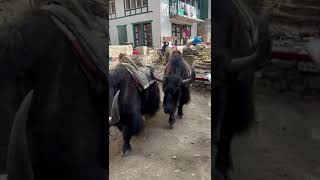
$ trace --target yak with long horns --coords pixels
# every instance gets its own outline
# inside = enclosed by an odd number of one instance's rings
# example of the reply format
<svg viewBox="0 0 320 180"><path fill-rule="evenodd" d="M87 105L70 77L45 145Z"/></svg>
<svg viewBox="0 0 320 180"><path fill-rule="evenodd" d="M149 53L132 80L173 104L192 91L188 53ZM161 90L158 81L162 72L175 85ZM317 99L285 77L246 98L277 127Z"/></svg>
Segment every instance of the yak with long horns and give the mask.
<svg viewBox="0 0 320 180"><path fill-rule="evenodd" d="M128 154L132 149L130 144L130 140L132 136L138 134L142 130L144 122L143 115L148 115L151 117L159 110L160 106L160 91L157 83L155 80L147 89L139 90L135 81L136 81L130 72L121 64L119 64L113 69L109 70L109 126L116 126L122 132L123 136L123 145L121 151L124 156Z"/></svg>
<svg viewBox="0 0 320 180"><path fill-rule="evenodd" d="M173 128L173 124L175 123L175 114L178 106L178 118L182 119L183 113L183 106L190 101L190 83L195 77L195 73L193 68L192 71L190 67L183 58L181 53L179 50L175 50L165 68L164 77L162 78L155 76L152 68L151 72L151 76L155 79L163 83L163 87L164 97L163 101L164 111L166 114L170 114L169 121L170 128Z"/></svg>

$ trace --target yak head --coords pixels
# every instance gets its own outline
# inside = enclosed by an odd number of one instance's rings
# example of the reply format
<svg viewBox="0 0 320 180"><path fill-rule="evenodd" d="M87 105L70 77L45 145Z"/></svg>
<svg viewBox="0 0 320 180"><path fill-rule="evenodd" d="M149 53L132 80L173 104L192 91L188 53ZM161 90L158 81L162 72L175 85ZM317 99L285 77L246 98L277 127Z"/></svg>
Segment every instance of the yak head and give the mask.
<svg viewBox="0 0 320 180"><path fill-rule="evenodd" d="M151 69L151 74L152 78L160 82L164 82L162 87L164 94L163 104L164 108L164 112L167 114L173 113L175 111L181 95L181 90L183 86L187 86L191 81L195 79L195 74L194 68L193 66L192 71L190 67L185 61L182 57L181 53L177 52L173 52L171 58L166 66L164 76L164 78L158 77L154 75L154 71L155 70ZM187 74L189 73L190 75ZM182 78L185 77L187 78Z"/></svg>
<svg viewBox="0 0 320 180"><path fill-rule="evenodd" d="M167 114L173 113L176 108L181 95L181 86L183 85L182 82L183 81L182 78L174 75L170 75L172 76L168 76L163 79L163 87L162 87L164 94L163 104L164 108L164 112Z"/></svg>

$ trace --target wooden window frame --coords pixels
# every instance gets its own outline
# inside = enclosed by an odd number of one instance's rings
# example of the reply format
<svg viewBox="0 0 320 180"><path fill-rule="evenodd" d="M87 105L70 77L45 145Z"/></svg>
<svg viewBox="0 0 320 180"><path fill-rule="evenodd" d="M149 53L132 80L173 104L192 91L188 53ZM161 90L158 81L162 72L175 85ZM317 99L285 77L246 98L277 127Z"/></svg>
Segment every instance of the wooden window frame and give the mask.
<svg viewBox="0 0 320 180"><path fill-rule="evenodd" d="M172 27L171 32L172 32L172 36L177 37L177 33L179 33L181 37L180 37L178 42L177 45L187 45L183 43L179 43L182 41L180 40L184 40L183 39L182 35L181 28L179 32L177 32L177 27L181 27L180 28L185 26L185 28L186 26L189 31L190 29L190 34L188 38L192 38L191 37L192 26L190 25L185 25L172 23ZM175 42L172 43L175 44Z"/></svg>
<svg viewBox="0 0 320 180"><path fill-rule="evenodd" d="M127 2L128 0L127 0L124 0L124 15L125 17L128 16L143 14L147 12L149 12L148 0L140 0L139 1L141 1L141 6L139 7L137 7L137 2L138 0L130 0L128 1L130 1L130 8L127 7ZM132 1L134 1L135 5L136 6L132 7Z"/></svg>
<svg viewBox="0 0 320 180"><path fill-rule="evenodd" d="M152 19L151 21L147 21L132 23L133 35L134 47L140 46L144 46L153 47L153 38L152 23ZM151 45L148 46L148 41L146 44L145 41L147 37L144 37L148 35L145 33L149 33L144 30L144 26L147 24L150 24L151 26L149 34L150 32L151 34ZM137 43L136 34L135 27L138 26L139 26L141 31L140 34L138 31L138 45ZM142 45L140 44L141 42L142 44Z"/></svg>
<svg viewBox="0 0 320 180"><path fill-rule="evenodd" d="M114 19L116 19L116 9L115 0L109 0L109 8L108 13L109 11L108 16L109 14L109 20ZM111 5L112 1L114 5L114 12L111 12L112 6Z"/></svg>

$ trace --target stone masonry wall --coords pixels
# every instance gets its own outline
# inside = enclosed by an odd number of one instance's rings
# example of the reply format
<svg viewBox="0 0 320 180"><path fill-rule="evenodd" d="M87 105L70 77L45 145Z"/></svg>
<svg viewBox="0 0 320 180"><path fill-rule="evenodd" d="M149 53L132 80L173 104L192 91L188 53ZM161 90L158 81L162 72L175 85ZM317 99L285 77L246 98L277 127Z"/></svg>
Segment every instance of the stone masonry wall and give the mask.
<svg viewBox="0 0 320 180"><path fill-rule="evenodd" d="M293 60L291 61L287 61L274 59L268 64L264 68L257 72L256 77L256 89L261 91L270 90L281 93L294 93L300 96L320 96L320 68L312 63L310 62L301 62Z"/></svg>
<svg viewBox="0 0 320 180"><path fill-rule="evenodd" d="M269 26L274 47L298 48L311 39L319 38L320 34L320 19L318 18L320 14L320 0L265 0L261 1L253 0L246 0L255 11L258 12L272 6L274 7L268 11L270 13ZM270 90L285 93L293 93L300 96L313 96L315 95L320 97L320 71L319 67L311 62L303 62L293 59L289 61L276 59L274 59L256 74L256 89L263 91L268 91Z"/></svg>

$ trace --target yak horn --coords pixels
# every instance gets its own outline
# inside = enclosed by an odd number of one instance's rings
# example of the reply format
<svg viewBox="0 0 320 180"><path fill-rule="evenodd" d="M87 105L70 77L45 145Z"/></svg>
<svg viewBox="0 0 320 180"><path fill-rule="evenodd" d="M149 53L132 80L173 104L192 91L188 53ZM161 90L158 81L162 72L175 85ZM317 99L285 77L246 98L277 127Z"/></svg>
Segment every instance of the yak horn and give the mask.
<svg viewBox="0 0 320 180"><path fill-rule="evenodd" d="M109 117L109 125L113 125L120 121L120 117L119 108L118 100L120 92L120 91L119 89L113 99L111 110L111 117Z"/></svg>
<svg viewBox="0 0 320 180"><path fill-rule="evenodd" d="M190 82L194 80L196 75L195 70L195 65L193 65L192 68L192 70L190 70L191 74L188 78L183 80L182 83L183 84L185 84Z"/></svg>
<svg viewBox="0 0 320 180"><path fill-rule="evenodd" d="M14 179L18 179L33 180L33 173L28 146L27 130L27 126L29 115L30 110L32 105L34 90L30 90L22 102L15 115L10 135L7 158L7 171L9 180Z"/></svg>
<svg viewBox="0 0 320 180"><path fill-rule="evenodd" d="M231 63L230 64L230 70L234 72L235 71L240 71L249 67L257 64L257 60L259 57L259 46L256 51L252 54L248 56L245 57L237 58L232 59Z"/></svg>

